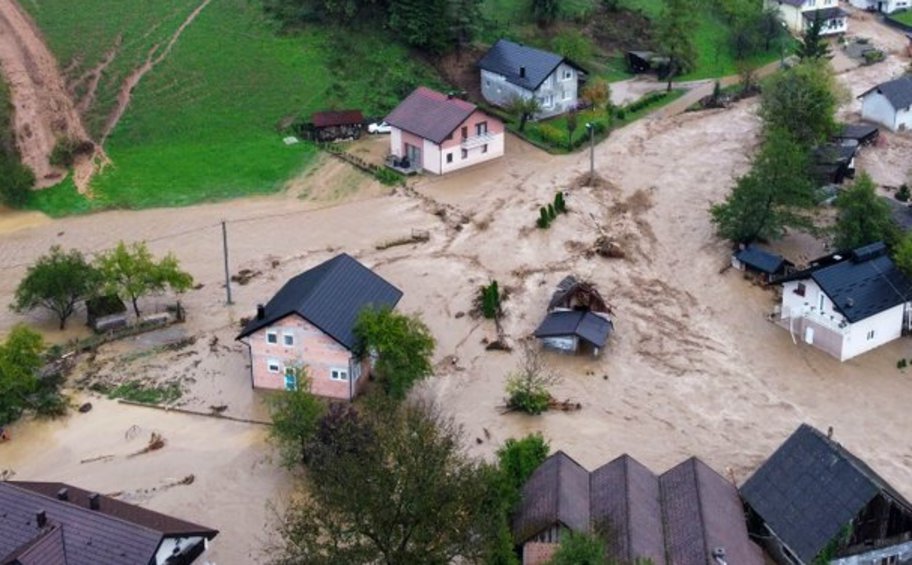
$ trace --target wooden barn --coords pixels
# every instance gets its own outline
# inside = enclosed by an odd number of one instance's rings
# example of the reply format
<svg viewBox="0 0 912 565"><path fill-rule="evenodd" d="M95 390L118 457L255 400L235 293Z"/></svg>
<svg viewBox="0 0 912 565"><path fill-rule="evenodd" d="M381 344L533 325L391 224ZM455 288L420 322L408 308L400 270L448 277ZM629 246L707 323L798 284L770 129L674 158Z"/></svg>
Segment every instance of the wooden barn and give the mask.
<svg viewBox="0 0 912 565"><path fill-rule="evenodd" d="M364 128L364 118L360 110L342 110L340 111L325 111L312 114L310 126L310 134L313 140L326 142L347 139L357 139L362 135Z"/></svg>

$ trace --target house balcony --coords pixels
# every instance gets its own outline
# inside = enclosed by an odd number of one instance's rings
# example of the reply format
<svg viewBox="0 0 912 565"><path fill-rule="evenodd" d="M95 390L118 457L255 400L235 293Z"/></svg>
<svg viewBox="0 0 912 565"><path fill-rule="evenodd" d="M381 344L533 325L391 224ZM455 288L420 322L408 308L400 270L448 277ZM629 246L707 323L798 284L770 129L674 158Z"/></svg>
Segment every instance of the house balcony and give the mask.
<svg viewBox="0 0 912 565"><path fill-rule="evenodd" d="M490 144L494 141L494 137L491 133L486 133L465 138L462 139L461 144L461 148L466 149L470 149L482 146L486 144Z"/></svg>
<svg viewBox="0 0 912 565"><path fill-rule="evenodd" d="M386 157L385 162L384 161L385 166L407 176L413 175L421 172L422 167L419 163L412 161L405 157L401 157L391 154Z"/></svg>
<svg viewBox="0 0 912 565"><path fill-rule="evenodd" d="M833 332L839 335L844 335L848 333L850 328L848 323L838 314L821 313L814 307L809 306L801 308L790 308L786 307L782 309L781 313L774 313L773 318L776 323L782 327L789 330L794 330L798 328L793 326L793 320L804 319Z"/></svg>

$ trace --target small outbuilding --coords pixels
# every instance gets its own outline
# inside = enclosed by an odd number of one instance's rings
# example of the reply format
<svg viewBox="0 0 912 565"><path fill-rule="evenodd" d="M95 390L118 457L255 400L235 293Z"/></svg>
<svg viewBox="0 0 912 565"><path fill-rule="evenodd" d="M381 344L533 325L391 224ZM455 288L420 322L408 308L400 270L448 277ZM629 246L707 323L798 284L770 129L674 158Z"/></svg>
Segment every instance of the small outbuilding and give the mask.
<svg viewBox="0 0 912 565"><path fill-rule="evenodd" d="M875 143L879 137L879 129L876 125L861 123L855 124L843 124L839 133L834 136L834 141L841 143L854 141L860 146L870 145Z"/></svg>
<svg viewBox="0 0 912 565"><path fill-rule="evenodd" d="M667 71L669 59L658 55L652 51L628 51L626 56L628 69L633 73L638 74L653 72L663 75Z"/></svg>
<svg viewBox="0 0 912 565"><path fill-rule="evenodd" d="M814 150L812 156L812 169L821 184L841 184L847 178L855 178L855 156L859 147L858 142L847 140L841 143L830 143L822 145Z"/></svg>
<svg viewBox="0 0 912 565"><path fill-rule="evenodd" d="M544 346L563 352L576 353L582 348L591 349L594 355L598 355L605 345L614 328L611 316L611 309L592 284L567 275L557 286L548 307L548 313L534 333L535 337L541 340Z"/></svg>
<svg viewBox="0 0 912 565"><path fill-rule="evenodd" d="M787 273L791 269L795 268L793 264L780 255L752 246L746 246L734 253L731 259L732 266L741 271L755 274L766 283L770 282L776 277Z"/></svg>
<svg viewBox="0 0 912 565"><path fill-rule="evenodd" d="M859 97L862 101L862 118L883 125L892 131L898 131L912 128L912 76L906 75L899 78L882 83L861 94Z"/></svg>
<svg viewBox="0 0 912 565"><path fill-rule="evenodd" d="M364 120L361 110L343 110L339 111L325 111L312 114L311 120L313 140L318 141L333 141L343 139L359 138L363 134Z"/></svg>
<svg viewBox="0 0 912 565"><path fill-rule="evenodd" d="M127 307L117 295L105 295L91 298L86 300L87 324L94 331L99 333L111 330L122 328L127 326Z"/></svg>

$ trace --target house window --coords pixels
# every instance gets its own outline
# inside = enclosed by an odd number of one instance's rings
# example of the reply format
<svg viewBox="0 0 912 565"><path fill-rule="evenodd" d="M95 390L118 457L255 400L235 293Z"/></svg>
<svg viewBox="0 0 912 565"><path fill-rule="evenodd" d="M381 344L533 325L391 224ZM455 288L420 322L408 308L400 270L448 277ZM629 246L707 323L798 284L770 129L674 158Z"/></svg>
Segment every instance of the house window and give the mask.
<svg viewBox="0 0 912 565"><path fill-rule="evenodd" d="M825 301L825 296L822 291L821 293L820 291L818 298L818 306L821 313L824 311Z"/></svg>
<svg viewBox="0 0 912 565"><path fill-rule="evenodd" d="M463 139L466 139L468 136L468 128L467 126L463 126L461 129L461 135Z"/></svg>
<svg viewBox="0 0 912 565"><path fill-rule="evenodd" d="M278 360L272 359L267 360L267 368L270 373L280 373L280 364Z"/></svg>
<svg viewBox="0 0 912 565"><path fill-rule="evenodd" d="M284 332L283 335L283 342L284 346L289 347L294 346L294 342L295 342L293 333L289 332Z"/></svg>
<svg viewBox="0 0 912 565"><path fill-rule="evenodd" d="M331 369L330 376L331 380L338 381L348 381L348 371L344 369Z"/></svg>
<svg viewBox="0 0 912 565"><path fill-rule="evenodd" d="M453 153L451 152L446 154L446 162L448 163L452 163L453 161Z"/></svg>
<svg viewBox="0 0 912 565"><path fill-rule="evenodd" d="M475 125L476 135L480 136L486 134L487 132L487 122L481 122Z"/></svg>
<svg viewBox="0 0 912 565"><path fill-rule="evenodd" d="M573 74L572 70L568 69L565 69L563 74L563 78L566 80L572 79L573 78Z"/></svg>
<svg viewBox="0 0 912 565"><path fill-rule="evenodd" d="M798 283L796 288L794 289L794 293L800 296L805 296L806 290L806 285L803 283Z"/></svg>
<svg viewBox="0 0 912 565"><path fill-rule="evenodd" d="M554 96L552 94L546 95L543 100L543 105L545 108L549 108L553 107L554 101Z"/></svg>
<svg viewBox="0 0 912 565"><path fill-rule="evenodd" d="M487 153L488 151L488 144L484 144L482 147L482 153Z"/></svg>
<svg viewBox="0 0 912 565"><path fill-rule="evenodd" d="M285 389L290 391L297 390L297 377L295 369L292 367L286 367L285 372L284 379L284 383Z"/></svg>
<svg viewBox="0 0 912 565"><path fill-rule="evenodd" d="M570 100L571 98L571 94L569 90L565 90L567 91L563 91L563 100Z"/></svg>
<svg viewBox="0 0 912 565"><path fill-rule="evenodd" d="M461 152L461 158L463 159L467 159L468 155L468 150L466 149L462 149Z"/></svg>
<svg viewBox="0 0 912 565"><path fill-rule="evenodd" d="M867 333L867 340L871 340L874 339L875 334L875 330L872 330Z"/></svg>
<svg viewBox="0 0 912 565"><path fill-rule="evenodd" d="M274 330L269 330L266 334L266 339L267 343L272 344L277 344L278 342L278 333Z"/></svg>

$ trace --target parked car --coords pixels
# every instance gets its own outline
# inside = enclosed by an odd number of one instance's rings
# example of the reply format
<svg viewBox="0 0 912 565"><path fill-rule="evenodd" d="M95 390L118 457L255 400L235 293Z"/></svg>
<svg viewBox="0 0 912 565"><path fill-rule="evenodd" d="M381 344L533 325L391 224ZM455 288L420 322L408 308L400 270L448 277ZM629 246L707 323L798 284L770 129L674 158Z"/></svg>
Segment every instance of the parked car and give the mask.
<svg viewBox="0 0 912 565"><path fill-rule="evenodd" d="M374 134L389 134L391 131L391 126L384 121L378 122L380 123L375 122L368 125L368 129L369 133Z"/></svg>

